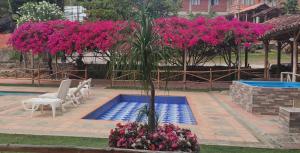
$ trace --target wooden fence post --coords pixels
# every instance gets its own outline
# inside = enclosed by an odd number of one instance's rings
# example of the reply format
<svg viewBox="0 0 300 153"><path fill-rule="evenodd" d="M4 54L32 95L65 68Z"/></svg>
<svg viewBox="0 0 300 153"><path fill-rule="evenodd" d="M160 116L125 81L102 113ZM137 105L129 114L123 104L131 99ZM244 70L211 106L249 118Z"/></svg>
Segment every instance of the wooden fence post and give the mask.
<svg viewBox="0 0 300 153"><path fill-rule="evenodd" d="M134 87L136 87L136 72L137 71L133 70L133 75Z"/></svg>
<svg viewBox="0 0 300 153"><path fill-rule="evenodd" d="M88 76L87 71L87 66L85 66L85 79L86 81L88 77L87 74Z"/></svg>
<svg viewBox="0 0 300 153"><path fill-rule="evenodd" d="M183 76L184 90L186 90L186 76L187 66L186 59L187 55L187 51L185 49L183 57L183 69L184 73L183 71Z"/></svg>
<svg viewBox="0 0 300 153"><path fill-rule="evenodd" d="M17 75L18 71L17 73L18 69L16 67L15 70L15 78L17 79L18 76Z"/></svg>
<svg viewBox="0 0 300 153"><path fill-rule="evenodd" d="M265 56L264 71L264 79L267 80L269 79L269 71L268 67L269 63L268 57L269 51L269 41L264 41L264 48Z"/></svg>
<svg viewBox="0 0 300 153"><path fill-rule="evenodd" d="M114 66L112 67L111 80L111 87L113 87L114 75Z"/></svg>
<svg viewBox="0 0 300 153"><path fill-rule="evenodd" d="M32 52L31 61L31 72L32 74L31 73L32 77L32 84L34 84L34 55Z"/></svg>
<svg viewBox="0 0 300 153"><path fill-rule="evenodd" d="M238 74L237 79L240 80L240 76L241 62L241 46L238 46L238 69L237 76Z"/></svg>
<svg viewBox="0 0 300 153"><path fill-rule="evenodd" d="M157 88L160 89L160 71L158 67L157 74Z"/></svg>
<svg viewBox="0 0 300 153"><path fill-rule="evenodd" d="M55 77L56 81L57 80L58 74L58 63L57 65L58 59L56 54L55 57L55 71L56 69ZM62 77L63 79L63 74Z"/></svg>
<svg viewBox="0 0 300 153"><path fill-rule="evenodd" d="M213 87L212 82L213 81L212 78L213 78L212 73L212 69L210 67L210 77L209 81L210 85L210 90L212 90L212 85Z"/></svg>
<svg viewBox="0 0 300 153"><path fill-rule="evenodd" d="M38 86L40 86L40 64L38 64Z"/></svg>
<svg viewBox="0 0 300 153"><path fill-rule="evenodd" d="M240 80L240 78L241 70L239 66L238 69L238 74L237 79Z"/></svg>
<svg viewBox="0 0 300 153"><path fill-rule="evenodd" d="M61 79L65 78L64 77L64 69L62 69L60 73L61 73ZM57 81L58 72L56 68L56 76L55 77L57 78L55 78Z"/></svg>

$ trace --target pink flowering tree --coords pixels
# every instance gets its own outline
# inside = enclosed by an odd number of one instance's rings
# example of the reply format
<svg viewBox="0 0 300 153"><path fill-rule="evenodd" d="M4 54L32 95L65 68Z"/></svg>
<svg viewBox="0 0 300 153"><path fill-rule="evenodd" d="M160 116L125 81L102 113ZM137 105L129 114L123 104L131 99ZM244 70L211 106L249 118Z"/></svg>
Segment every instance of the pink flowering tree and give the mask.
<svg viewBox="0 0 300 153"><path fill-rule="evenodd" d="M162 45L174 51L174 57L171 64L180 65L184 65L184 60L187 65L197 65L201 63L203 64L213 58L216 54L214 51L214 45L218 44L220 40L218 39L219 33L215 31L212 31L216 28L212 28L208 21L210 20L203 17L200 17L194 20L189 20L184 18L174 17L169 18L162 18L156 19L156 27L161 37ZM183 58L177 58L181 56Z"/></svg>
<svg viewBox="0 0 300 153"><path fill-rule="evenodd" d="M172 64L180 65L184 65L184 60L180 60L182 59L180 57L184 58L187 52L191 45L190 42L193 38L193 36L192 21L184 18L175 17L171 17L169 18L159 18L154 21L155 23L155 29L158 33L160 37L160 42L163 47L167 50L171 50L173 55L171 59Z"/></svg>
<svg viewBox="0 0 300 153"><path fill-rule="evenodd" d="M13 47L19 51L24 52L24 53L31 52L34 54L38 54L44 52L47 48L48 35L52 33L51 29L50 31L49 29L49 25L43 22L34 23L30 22L29 22L22 24L12 35L9 42Z"/></svg>
<svg viewBox="0 0 300 153"><path fill-rule="evenodd" d="M31 52L36 55L48 54L48 64L51 71L52 71L52 56L57 55L65 57L65 54L71 56L73 60L74 55L79 55L75 61L82 64L82 54L85 52L90 52L99 53L105 55L103 59L110 61L110 56L113 52L118 44L126 35L126 34L120 32L128 26L128 22L122 21L104 21L81 23L62 20L52 20L54 21L32 22L28 22L21 25L12 35L10 40L10 44L17 50L23 53Z"/></svg>
<svg viewBox="0 0 300 153"><path fill-rule="evenodd" d="M231 53L237 54L240 46L249 47L256 42L258 37L271 27L261 24L243 22L236 20L228 21L223 17L219 17L212 19L201 17L192 20L176 17L159 18L154 21L154 31L157 32L160 38L158 42L160 46L166 50L172 51L172 55L170 63L178 65L190 64L195 65L203 64L217 55L222 55L227 63L231 66ZM31 52L35 54L47 53L49 55L54 55L59 53L71 55L75 53L81 55L85 52L93 52L100 53L105 56L107 61L112 61L111 56L115 54L123 55L122 54L130 51L130 43L127 41L138 27L136 23L123 21L107 21L89 22L83 23L59 20L54 21L36 22L30 22L22 24L13 34L10 40L10 44L16 49L24 53Z"/></svg>
<svg viewBox="0 0 300 153"><path fill-rule="evenodd" d="M31 53L34 55L47 55L48 57L48 64L50 72L51 75L52 73L52 60L51 51L49 48L49 39L52 34L53 36L53 33L62 29L73 22L69 21L61 20L52 20L54 21L34 22L27 22L21 25L15 30L10 39L9 44L14 48L19 51L23 53Z"/></svg>
<svg viewBox="0 0 300 153"><path fill-rule="evenodd" d="M212 31L221 31L216 35L219 35L219 39L218 37L219 43L215 44L215 48L217 49L219 53L218 54L222 56L223 56L225 62L231 67L231 64L237 65L238 59L238 52L242 50L240 49L243 47L249 48L253 44L254 44L258 41L258 37L261 35L271 27L267 25L254 23L239 21L235 19L231 21L226 20L226 19L221 17L213 19L210 22L214 25L219 25L212 28L216 29ZM231 57L232 53L236 55L235 57L236 57L235 61L232 61Z"/></svg>

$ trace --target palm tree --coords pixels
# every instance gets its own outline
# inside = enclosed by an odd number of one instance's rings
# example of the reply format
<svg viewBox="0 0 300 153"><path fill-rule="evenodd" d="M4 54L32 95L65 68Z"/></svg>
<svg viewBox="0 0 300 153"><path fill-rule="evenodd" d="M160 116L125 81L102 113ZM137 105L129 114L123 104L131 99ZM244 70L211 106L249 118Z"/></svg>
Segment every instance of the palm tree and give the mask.
<svg viewBox="0 0 300 153"><path fill-rule="evenodd" d="M139 27L134 31L132 36L129 41L130 47L130 52L124 53L120 56L115 56L113 62L114 64L119 63L118 65L123 69L125 64L128 69L136 69L141 76L142 85L144 90L145 90L148 96L150 91L149 105L148 105L146 113L148 117L148 122L149 130L152 131L156 129L157 123L157 119L155 111L155 87L152 76L153 72L158 69L159 63L166 60L169 54L165 51L163 51L163 47L160 46L158 42L159 40L159 36L155 31L153 27L153 22L145 6L143 6L140 11L138 16L137 23L139 23Z"/></svg>
<svg viewBox="0 0 300 153"><path fill-rule="evenodd" d="M153 70L157 70L157 68L159 60L160 50L158 45L156 45L156 41L158 40L158 35L154 32L153 27L153 23L149 16L146 13L143 8L140 15L140 27L134 34L133 40L132 43L132 49L130 53L130 65L136 65L137 69L141 73L142 81L145 90L151 92L150 100L148 108L148 123L150 130L154 130L156 126L155 123L155 87L152 78L152 74Z"/></svg>

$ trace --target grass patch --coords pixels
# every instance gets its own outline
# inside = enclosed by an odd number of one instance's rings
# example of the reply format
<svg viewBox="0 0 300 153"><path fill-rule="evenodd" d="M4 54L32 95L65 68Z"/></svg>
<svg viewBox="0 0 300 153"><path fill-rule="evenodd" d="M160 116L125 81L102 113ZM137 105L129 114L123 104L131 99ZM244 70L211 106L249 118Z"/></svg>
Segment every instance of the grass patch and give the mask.
<svg viewBox="0 0 300 153"><path fill-rule="evenodd" d="M300 150L293 150L275 149L269 149L251 148L237 147L221 146L203 145L201 147L201 153L299 153L300 151Z"/></svg>
<svg viewBox="0 0 300 153"><path fill-rule="evenodd" d="M104 148L108 146L108 139L104 138L89 138L75 137L53 136L41 136L31 135L11 134L0 134L0 144L20 144L41 145L62 145L66 146L87 147ZM293 150L273 149L263 149L253 148L235 147L223 146L205 145L201 145L201 153L299 153L300 151L300 150Z"/></svg>
<svg viewBox="0 0 300 153"><path fill-rule="evenodd" d="M264 51L260 50L254 53L249 53L248 56L248 61L251 67L251 64L262 65L264 64L264 57L265 59ZM273 50L272 49L269 53L268 58L269 56L269 63L272 64L276 64L277 62L277 51ZM291 61L291 54L288 54L284 52L282 52L281 58L281 62L284 63L290 63ZM207 63L224 64L225 64L223 57L219 56L217 56L213 59L214 60ZM241 60L242 64L244 64L245 54L243 51L241 54ZM232 55L232 60L235 60L236 58L236 57L233 53ZM300 55L299 58L300 60Z"/></svg>
<svg viewBox="0 0 300 153"><path fill-rule="evenodd" d="M43 136L31 135L11 134L0 134L0 144L21 144L40 145L58 145L84 147L91 147L102 148L107 147L108 143L108 139L103 138L92 138L74 137L54 136Z"/></svg>

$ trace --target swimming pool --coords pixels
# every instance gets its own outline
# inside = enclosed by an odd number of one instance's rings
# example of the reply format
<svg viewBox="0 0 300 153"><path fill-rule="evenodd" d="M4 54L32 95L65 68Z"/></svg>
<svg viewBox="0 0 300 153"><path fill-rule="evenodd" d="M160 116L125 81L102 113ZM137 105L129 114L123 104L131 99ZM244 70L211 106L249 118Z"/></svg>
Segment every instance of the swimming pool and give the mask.
<svg viewBox="0 0 300 153"><path fill-rule="evenodd" d="M149 97L145 96L129 95L119 95L105 104L87 115L82 119L103 120L112 120L133 121L137 121L139 109L148 104ZM188 104L186 97L174 96L156 96L155 101L155 105L156 111L159 116L159 121L162 123L170 123L191 124L197 124L191 110ZM146 116L144 115L141 120L142 122L146 121Z"/></svg>
<svg viewBox="0 0 300 153"><path fill-rule="evenodd" d="M240 82L251 86L260 87L279 88L300 88L300 82L288 82L272 81L240 81Z"/></svg>
<svg viewBox="0 0 300 153"><path fill-rule="evenodd" d="M37 95L42 93L34 92L26 92L12 91L0 91L0 96L24 96Z"/></svg>

